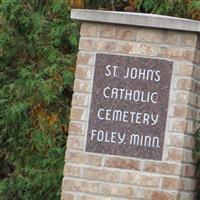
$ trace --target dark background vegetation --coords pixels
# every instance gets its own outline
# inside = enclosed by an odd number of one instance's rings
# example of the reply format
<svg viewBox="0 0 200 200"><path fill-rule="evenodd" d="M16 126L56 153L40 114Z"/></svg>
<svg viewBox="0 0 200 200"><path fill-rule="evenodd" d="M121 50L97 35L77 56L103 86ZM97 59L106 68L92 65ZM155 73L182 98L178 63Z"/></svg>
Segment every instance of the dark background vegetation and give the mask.
<svg viewBox="0 0 200 200"><path fill-rule="evenodd" d="M61 185L64 162L64 155L67 136L69 114L76 57L78 43L79 25L70 19L70 2L66 0L2 0L0 3L1 22L0 31L0 145L0 200L60 200ZM85 0L71 0L72 6L76 8L83 8L150 13L160 14L181 17L200 20L200 1L196 0ZM194 152L197 156L200 151L200 130L198 130L196 148Z"/></svg>
<svg viewBox="0 0 200 200"><path fill-rule="evenodd" d="M73 7L78 8L80 8L99 9L107 10L122 11L139 12L166 15L185 18L200 20L200 1L198 0L84 0L71 0L72 4Z"/></svg>
<svg viewBox="0 0 200 200"><path fill-rule="evenodd" d="M67 129L74 74L74 66L77 50L79 29L77 24L70 20L70 4L65 0L54 1L48 0L4 0L0 5L3 23L2 29L0 33L0 141L0 200L56 200L60 199L60 192L64 162L64 154L67 135Z"/></svg>

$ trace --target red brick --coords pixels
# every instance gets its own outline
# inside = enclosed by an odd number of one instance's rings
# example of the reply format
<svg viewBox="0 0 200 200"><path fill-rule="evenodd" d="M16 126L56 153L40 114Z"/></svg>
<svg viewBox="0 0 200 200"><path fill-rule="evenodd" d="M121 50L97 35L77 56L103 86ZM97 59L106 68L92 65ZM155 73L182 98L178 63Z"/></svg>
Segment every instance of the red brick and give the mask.
<svg viewBox="0 0 200 200"><path fill-rule="evenodd" d="M193 72L193 66L189 64L181 63L178 65L177 64L176 74L182 76L192 76Z"/></svg>
<svg viewBox="0 0 200 200"><path fill-rule="evenodd" d="M93 195L79 194L78 196L78 200L103 200L106 198L102 197L98 196L98 197Z"/></svg>
<svg viewBox="0 0 200 200"><path fill-rule="evenodd" d="M183 149L185 141L185 136L182 134L178 134L176 133L169 136L169 141L168 145L171 146L178 147L182 147Z"/></svg>
<svg viewBox="0 0 200 200"><path fill-rule="evenodd" d="M178 89L185 90L189 91L194 89L194 84L192 80L193 79L179 79L178 81L177 79L176 88Z"/></svg>
<svg viewBox="0 0 200 200"><path fill-rule="evenodd" d="M75 122L71 121L69 126L68 133L71 135L84 135L84 131L85 125L82 123Z"/></svg>
<svg viewBox="0 0 200 200"><path fill-rule="evenodd" d="M119 172L111 170L103 169L88 168L84 168L83 171L83 175L82 177L87 179L96 180L106 181L113 182L119 182L120 178L120 176Z"/></svg>
<svg viewBox="0 0 200 200"><path fill-rule="evenodd" d="M74 93L73 95L72 104L73 106L86 107L88 106L89 102L89 96L86 94L80 94Z"/></svg>
<svg viewBox="0 0 200 200"><path fill-rule="evenodd" d="M126 53L127 54L131 53L131 52L133 48L133 44L130 42L125 42L118 44L118 48L117 51L121 53Z"/></svg>
<svg viewBox="0 0 200 200"><path fill-rule="evenodd" d="M94 65L95 61L95 55L90 53L87 53L79 52L77 58L77 64L80 65Z"/></svg>
<svg viewBox="0 0 200 200"><path fill-rule="evenodd" d="M181 181L181 189L185 191L194 191L196 188L196 183L197 183L195 179L186 178L182 178Z"/></svg>
<svg viewBox="0 0 200 200"><path fill-rule="evenodd" d="M190 100L190 93L188 92L178 92L175 96L175 103L181 103L188 104ZM179 86L181 87L180 84Z"/></svg>
<svg viewBox="0 0 200 200"><path fill-rule="evenodd" d="M81 173L81 168L78 166L67 164L65 164L64 169L64 176L75 177L80 177Z"/></svg>
<svg viewBox="0 0 200 200"><path fill-rule="evenodd" d="M87 120L87 113L86 109L78 108L74 107L71 109L70 118L70 119L74 120L78 120L85 121Z"/></svg>
<svg viewBox="0 0 200 200"><path fill-rule="evenodd" d="M169 177L171 178L167 177L163 177L162 186L162 188L167 189L171 189L178 190L180 187L180 180L177 178L173 178Z"/></svg>
<svg viewBox="0 0 200 200"><path fill-rule="evenodd" d="M98 156L96 155L83 152L75 152L69 151L67 150L65 158L66 161L70 163L74 163L87 165L92 166L100 166L102 161L102 156Z"/></svg>
<svg viewBox="0 0 200 200"><path fill-rule="evenodd" d="M116 39L125 40L125 41L129 40L133 41L136 40L137 34L137 28L132 27L128 28L130 27L117 27L116 38Z"/></svg>
<svg viewBox="0 0 200 200"><path fill-rule="evenodd" d="M172 161L182 161L183 157L183 150L181 149L174 148L172 149L168 149L168 153L167 160Z"/></svg>
<svg viewBox="0 0 200 200"><path fill-rule="evenodd" d="M81 79L91 79L92 77L92 71L91 67L83 67L77 66L76 69L75 77Z"/></svg>
<svg viewBox="0 0 200 200"><path fill-rule="evenodd" d="M81 38L79 42L79 48L80 50L93 51L97 50L98 45L98 41L90 39L87 39Z"/></svg>
<svg viewBox="0 0 200 200"><path fill-rule="evenodd" d="M114 38L116 34L116 26L112 25L107 25L103 24L99 26L99 37L102 38Z"/></svg>
<svg viewBox="0 0 200 200"><path fill-rule="evenodd" d="M195 173L196 169L194 165L186 164L185 163L182 167L182 176L187 177L194 177L195 175Z"/></svg>
<svg viewBox="0 0 200 200"><path fill-rule="evenodd" d="M133 198L135 196L135 192L136 192L132 187L128 186L106 184L101 184L100 186L100 190L102 194L112 196L120 197L129 198Z"/></svg>
<svg viewBox="0 0 200 200"><path fill-rule="evenodd" d="M137 44L133 46L131 53L132 54L144 55L151 56L155 56L155 47L151 46L152 45L142 44Z"/></svg>
<svg viewBox="0 0 200 200"><path fill-rule="evenodd" d="M109 52L107 53L111 52L115 52L116 51L117 43L112 41L105 41L101 40L100 42L99 40L98 47L98 51Z"/></svg>
<svg viewBox="0 0 200 200"><path fill-rule="evenodd" d="M196 47L197 43L197 34L193 33L179 33L178 36L178 45L184 46L195 47Z"/></svg>
<svg viewBox="0 0 200 200"><path fill-rule="evenodd" d="M176 45L177 43L177 33L173 31L169 31L165 30L166 31L153 29L141 28L138 34L138 38L137 40L139 41L155 43L169 44Z"/></svg>
<svg viewBox="0 0 200 200"><path fill-rule="evenodd" d="M152 200L177 200L178 196L176 193L160 191L155 191L153 192L152 193Z"/></svg>
<svg viewBox="0 0 200 200"><path fill-rule="evenodd" d="M80 32L81 36L92 36L96 37L97 35L98 29L98 25L93 23L88 23L84 22L84 24L83 22L81 26L81 30Z"/></svg>
<svg viewBox="0 0 200 200"><path fill-rule="evenodd" d="M163 174L176 175L180 175L181 171L181 166L177 164L165 163L166 162L159 163L151 162L149 161L145 163L144 167L144 171L150 172Z"/></svg>
<svg viewBox="0 0 200 200"><path fill-rule="evenodd" d="M97 194L98 192L98 184L93 182L82 181L77 179L72 179L64 178L63 185L63 191L77 192L81 192Z"/></svg>
<svg viewBox="0 0 200 200"><path fill-rule="evenodd" d="M75 200L75 195L71 193L63 192L62 191L61 200Z"/></svg>
<svg viewBox="0 0 200 200"><path fill-rule="evenodd" d="M140 162L136 160L131 160L119 158L111 157L110 158L106 158L104 165L106 167L118 168L125 169L139 169L140 167Z"/></svg>
<svg viewBox="0 0 200 200"><path fill-rule="evenodd" d="M177 117L187 117L189 112L188 108L184 106L174 106L174 116Z"/></svg>
<svg viewBox="0 0 200 200"><path fill-rule="evenodd" d="M186 121L182 121L176 120L178 121L170 122L173 123L173 130L179 132L185 133L187 130L187 122Z"/></svg>
<svg viewBox="0 0 200 200"><path fill-rule="evenodd" d="M74 91L77 92L85 93L89 93L91 88L90 81L82 80L80 80L76 79L74 83Z"/></svg>
<svg viewBox="0 0 200 200"><path fill-rule="evenodd" d="M83 150L84 144L84 137L80 136L74 136L70 135L69 137L68 135L67 142L67 147L68 149L79 150Z"/></svg>
<svg viewBox="0 0 200 200"><path fill-rule="evenodd" d="M163 57L169 58L172 59L182 60L193 61L194 59L194 51L192 50L176 48L162 47L161 46L158 50L158 56Z"/></svg>

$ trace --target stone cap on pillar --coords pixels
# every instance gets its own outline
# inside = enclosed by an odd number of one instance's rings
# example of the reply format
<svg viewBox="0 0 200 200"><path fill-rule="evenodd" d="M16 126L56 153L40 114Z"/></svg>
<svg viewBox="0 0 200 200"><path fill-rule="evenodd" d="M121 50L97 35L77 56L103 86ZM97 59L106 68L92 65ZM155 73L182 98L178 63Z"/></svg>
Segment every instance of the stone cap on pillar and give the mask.
<svg viewBox="0 0 200 200"><path fill-rule="evenodd" d="M194 32L200 32L200 21L181 18L153 14L135 13L126 12L108 11L97 10L81 9L72 9L71 14L71 18L74 19L82 21L86 21L103 23L116 24L135 26L139 26L157 28L176 30Z"/></svg>

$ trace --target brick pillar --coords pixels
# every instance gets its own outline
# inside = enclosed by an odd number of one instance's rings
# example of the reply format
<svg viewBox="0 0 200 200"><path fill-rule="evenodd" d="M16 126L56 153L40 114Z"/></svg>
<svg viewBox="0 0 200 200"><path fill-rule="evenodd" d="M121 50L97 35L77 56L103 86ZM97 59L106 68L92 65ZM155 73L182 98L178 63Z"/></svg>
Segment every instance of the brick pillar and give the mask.
<svg viewBox="0 0 200 200"><path fill-rule="evenodd" d="M62 187L62 200L126 200L130 199L151 200L195 200L195 162L192 155L195 141L194 134L195 133L193 119L200 119L200 100L199 96L200 86L200 57L197 32L174 30L170 29L170 27L165 29L153 27L148 27L148 18L146 27L142 26L127 25L111 24L106 23L106 17L104 23L92 22L92 18L82 23L81 28L79 48L75 78L73 99L70 120L69 133L65 160L64 175ZM167 60L173 62L171 82L163 154L161 160L142 159L135 157L87 152L85 149L92 91L96 57L96 53L148 58Z"/></svg>

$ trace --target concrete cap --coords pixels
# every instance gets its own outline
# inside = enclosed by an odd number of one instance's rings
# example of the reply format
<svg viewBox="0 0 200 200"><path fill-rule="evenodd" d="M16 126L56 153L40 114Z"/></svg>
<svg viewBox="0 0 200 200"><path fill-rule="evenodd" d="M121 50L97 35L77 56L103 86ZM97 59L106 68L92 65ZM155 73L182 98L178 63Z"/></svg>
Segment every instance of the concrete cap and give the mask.
<svg viewBox="0 0 200 200"><path fill-rule="evenodd" d="M167 16L151 14L137 13L128 12L106 11L97 10L79 9L72 9L71 14L71 18L74 19L82 21L98 22L103 23L117 24L135 26L149 27L156 28L168 29L195 32L200 32L200 21L181 18Z"/></svg>

